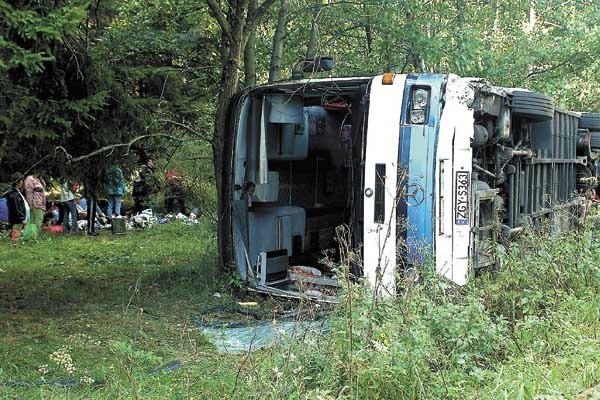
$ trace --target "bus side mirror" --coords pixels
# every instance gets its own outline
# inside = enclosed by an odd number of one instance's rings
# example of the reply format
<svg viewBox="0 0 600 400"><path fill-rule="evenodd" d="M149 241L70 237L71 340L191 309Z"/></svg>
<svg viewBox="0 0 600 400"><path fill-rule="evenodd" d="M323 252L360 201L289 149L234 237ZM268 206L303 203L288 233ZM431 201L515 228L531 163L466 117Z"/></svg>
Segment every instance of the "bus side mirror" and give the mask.
<svg viewBox="0 0 600 400"><path fill-rule="evenodd" d="M311 73L329 71L333 69L334 65L334 61L332 57L326 56L318 56L312 59L308 59L304 58L299 60L294 66L292 70L292 79L301 79L304 77L304 73Z"/></svg>

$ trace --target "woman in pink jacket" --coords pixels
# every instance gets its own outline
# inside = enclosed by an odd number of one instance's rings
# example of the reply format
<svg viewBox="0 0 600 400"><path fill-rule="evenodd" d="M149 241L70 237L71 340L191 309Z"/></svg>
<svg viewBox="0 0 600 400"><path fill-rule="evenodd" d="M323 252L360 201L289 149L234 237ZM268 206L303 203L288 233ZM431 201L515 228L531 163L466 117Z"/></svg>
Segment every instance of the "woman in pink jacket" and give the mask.
<svg viewBox="0 0 600 400"><path fill-rule="evenodd" d="M31 174L24 179L24 188L25 196L30 208L31 214L30 223L35 225L36 233L39 232L43 222L44 213L46 209L46 186L45 182L41 176L37 174Z"/></svg>

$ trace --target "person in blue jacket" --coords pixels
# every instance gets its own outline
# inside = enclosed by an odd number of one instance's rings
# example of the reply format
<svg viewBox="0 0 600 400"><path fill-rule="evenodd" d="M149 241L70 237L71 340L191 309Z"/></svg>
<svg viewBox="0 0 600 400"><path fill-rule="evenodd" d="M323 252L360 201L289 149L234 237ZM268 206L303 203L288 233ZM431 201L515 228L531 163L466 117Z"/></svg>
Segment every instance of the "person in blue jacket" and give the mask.
<svg viewBox="0 0 600 400"><path fill-rule="evenodd" d="M125 193L125 186L126 184L123 173L120 167L116 165L113 165L106 170L105 175L105 192L108 199L107 214L109 218L121 216L121 207L122 199Z"/></svg>

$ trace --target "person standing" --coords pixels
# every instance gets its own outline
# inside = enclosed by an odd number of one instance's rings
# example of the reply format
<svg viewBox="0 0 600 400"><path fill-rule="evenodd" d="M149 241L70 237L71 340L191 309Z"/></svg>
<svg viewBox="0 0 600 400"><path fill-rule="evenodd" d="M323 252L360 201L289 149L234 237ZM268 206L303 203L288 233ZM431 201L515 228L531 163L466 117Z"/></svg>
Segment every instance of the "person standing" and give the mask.
<svg viewBox="0 0 600 400"><path fill-rule="evenodd" d="M150 194L155 193L158 188L156 177L154 175L154 164L152 159L147 159L146 163L143 165L138 177L134 183L133 187L134 207L134 213L139 213L148 207L148 201Z"/></svg>
<svg viewBox="0 0 600 400"><path fill-rule="evenodd" d="M183 174L175 169L170 169L166 175L166 181L167 187L165 193L165 206L166 212L170 214L174 212L174 203L177 202L181 213L187 215L185 204L185 190L183 186Z"/></svg>
<svg viewBox="0 0 600 400"><path fill-rule="evenodd" d="M86 218L87 222L87 234L91 236L97 236L98 234L95 229L96 217L97 199L94 184L88 179L85 184L84 188L84 192L86 200L87 206L87 214Z"/></svg>
<svg viewBox="0 0 600 400"><path fill-rule="evenodd" d="M79 188L79 183L66 181L61 187L60 196L60 200L62 204L63 212L63 232L76 234L78 233L77 216L77 208L75 202ZM69 226L69 220L71 221Z"/></svg>
<svg viewBox="0 0 600 400"><path fill-rule="evenodd" d="M37 174L31 174L24 179L24 190L26 199L30 208L31 219L30 221L35 227L31 234L36 235L40 231L43 221L46 208L46 186L45 182L41 176Z"/></svg>
<svg viewBox="0 0 600 400"><path fill-rule="evenodd" d="M109 218L121 215L121 208L122 198L125 193L125 180L121 169L118 165L113 165L107 169L105 176L105 191L108 198L107 214Z"/></svg>
<svg viewBox="0 0 600 400"><path fill-rule="evenodd" d="M87 168L84 180L84 193L87 205L87 234L91 236L97 236L96 227L97 205L97 194L103 190L104 183L100 178L102 170L93 165L91 165Z"/></svg>
<svg viewBox="0 0 600 400"><path fill-rule="evenodd" d="M29 206L21 191L23 187L23 175L19 173L16 173L11 176L12 184L12 188L2 196L7 200L8 215L11 228L11 238L13 247L17 247L18 245L22 230L29 220L30 216Z"/></svg>

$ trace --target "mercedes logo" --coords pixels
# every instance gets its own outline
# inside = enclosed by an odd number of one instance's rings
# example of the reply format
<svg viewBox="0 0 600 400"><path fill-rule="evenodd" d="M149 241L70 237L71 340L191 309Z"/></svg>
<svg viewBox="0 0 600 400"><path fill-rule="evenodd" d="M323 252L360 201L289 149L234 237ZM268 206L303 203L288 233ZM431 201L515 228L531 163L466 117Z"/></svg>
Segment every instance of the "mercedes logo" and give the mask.
<svg viewBox="0 0 600 400"><path fill-rule="evenodd" d="M407 186L406 201L407 205L412 206L417 206L421 204L425 199L425 193L423 188L419 184L415 183L412 183Z"/></svg>

